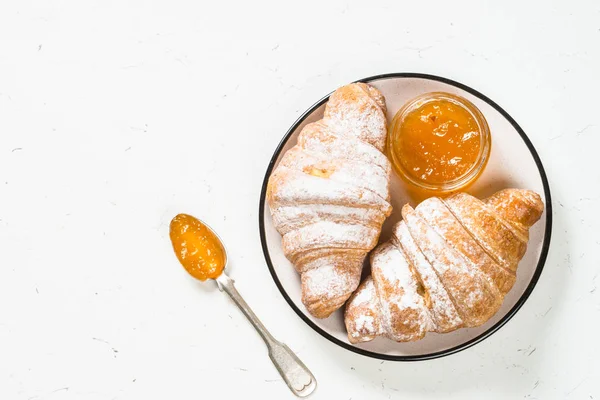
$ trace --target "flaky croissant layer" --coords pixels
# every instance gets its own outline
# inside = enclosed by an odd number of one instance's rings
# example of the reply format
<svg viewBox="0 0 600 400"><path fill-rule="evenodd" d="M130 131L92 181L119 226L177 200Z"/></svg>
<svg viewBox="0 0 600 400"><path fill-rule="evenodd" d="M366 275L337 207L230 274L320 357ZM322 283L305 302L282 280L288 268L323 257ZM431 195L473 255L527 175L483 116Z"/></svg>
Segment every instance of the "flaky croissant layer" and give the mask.
<svg viewBox="0 0 600 400"><path fill-rule="evenodd" d="M530 228L542 215L544 206L540 196L533 191L517 189L505 189L482 201L465 193L456 194L443 200L435 197L425 200L415 208L405 205L402 210L403 220L395 226L392 238L375 249L371 257L372 274L361 285L345 307L345 323L351 343L370 341L377 336L385 336L396 341L411 341L420 339L429 331L444 333L463 327L476 327L488 321L499 309L505 296L515 283L517 266L526 251Z"/></svg>
<svg viewBox="0 0 600 400"><path fill-rule="evenodd" d="M311 314L319 318L325 318L342 306L358 286L364 261L368 253L377 243L383 222L391 214L390 195L391 164L383 153L387 128L384 97L374 88L361 82L341 87L332 94L326 106L323 119L305 126L299 135L297 144L287 151L269 179L267 190L267 199L275 226L282 236L283 252L301 275L303 302Z"/></svg>

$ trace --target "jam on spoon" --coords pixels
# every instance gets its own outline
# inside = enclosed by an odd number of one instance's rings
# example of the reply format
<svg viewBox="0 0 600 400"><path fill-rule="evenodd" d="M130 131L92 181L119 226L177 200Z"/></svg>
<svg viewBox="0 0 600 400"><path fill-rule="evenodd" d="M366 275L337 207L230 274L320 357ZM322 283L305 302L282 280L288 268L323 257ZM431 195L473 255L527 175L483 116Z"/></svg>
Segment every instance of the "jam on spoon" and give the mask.
<svg viewBox="0 0 600 400"><path fill-rule="evenodd" d="M187 214L179 214L171 220L170 231L170 237L176 255L182 265L191 276L204 282L207 279L215 279L223 272L226 262L226 254L221 242L211 229L197 219Z"/></svg>

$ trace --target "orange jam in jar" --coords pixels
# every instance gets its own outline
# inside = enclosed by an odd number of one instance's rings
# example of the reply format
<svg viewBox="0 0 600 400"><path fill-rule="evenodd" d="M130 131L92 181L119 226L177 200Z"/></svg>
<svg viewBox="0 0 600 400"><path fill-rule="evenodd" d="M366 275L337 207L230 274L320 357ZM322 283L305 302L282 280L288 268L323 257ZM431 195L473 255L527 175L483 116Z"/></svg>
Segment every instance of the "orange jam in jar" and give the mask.
<svg viewBox="0 0 600 400"><path fill-rule="evenodd" d="M442 194L464 189L476 180L483 171L489 158L491 147L491 139L488 124L480 111L470 101L452 94L440 92L435 92L422 95L410 101L399 110L392 121L388 135L388 152L396 172L415 189L433 194Z"/></svg>
<svg viewBox="0 0 600 400"><path fill-rule="evenodd" d="M202 281L209 279L216 279L222 272L226 264L226 256L222 243L215 233L207 226L195 217L185 214L177 214L170 223L170 238L176 255L180 262L189 274Z"/></svg>

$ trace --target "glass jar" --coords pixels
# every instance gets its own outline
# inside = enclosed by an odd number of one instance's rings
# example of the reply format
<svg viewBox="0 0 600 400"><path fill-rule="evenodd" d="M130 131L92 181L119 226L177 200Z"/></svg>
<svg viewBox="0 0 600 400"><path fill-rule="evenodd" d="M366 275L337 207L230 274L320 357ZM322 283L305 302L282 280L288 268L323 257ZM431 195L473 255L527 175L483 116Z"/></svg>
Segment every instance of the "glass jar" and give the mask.
<svg viewBox="0 0 600 400"><path fill-rule="evenodd" d="M466 189L470 185L481 175L488 161L491 150L491 137L488 124L480 110L471 102L460 96L443 92L431 92L419 96L409 101L398 111L393 119L388 131L387 150L388 155L396 172L409 186L410 191L424 192L431 195L443 195Z"/></svg>

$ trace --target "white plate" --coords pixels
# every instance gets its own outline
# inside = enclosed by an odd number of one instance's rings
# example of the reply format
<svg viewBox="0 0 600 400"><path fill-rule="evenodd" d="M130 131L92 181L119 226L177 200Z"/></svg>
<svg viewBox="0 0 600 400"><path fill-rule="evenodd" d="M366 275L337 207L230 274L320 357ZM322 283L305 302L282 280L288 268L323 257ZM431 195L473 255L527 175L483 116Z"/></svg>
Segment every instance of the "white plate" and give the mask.
<svg viewBox="0 0 600 400"><path fill-rule="evenodd" d="M259 220L261 240L266 261L275 282L285 299L297 314L313 329L332 342L356 353L383 359L401 361L429 359L451 354L476 344L494 333L512 317L524 303L532 291L540 276L549 248L551 228L551 203L548 182L541 162L532 144L518 124L498 105L482 94L460 83L436 76L411 73L396 73L361 79L380 90L386 99L389 121L403 104L414 97L426 92L441 91L453 93L469 99L481 110L490 126L492 141L491 157L483 174L468 192L478 197L485 197L500 189L510 187L531 189L543 195L545 210L540 220L531 228L528 249L518 268L516 283L506 297L500 311L485 324L476 328L462 329L446 334L428 333L423 340L407 343L399 343L380 337L371 342L353 345L348 341L343 319L343 309L338 310L328 318L323 320L315 318L308 313L301 301L301 289L299 276L281 250L281 237L274 227L265 197L266 187L269 176L285 152L295 144L297 136L305 125L321 118L329 95L312 106L294 123L277 148L269 164L264 181L260 201ZM394 173L391 188L393 213L385 223L380 241L387 241L392 227L401 218L399 210L405 203L410 202L403 183Z"/></svg>

